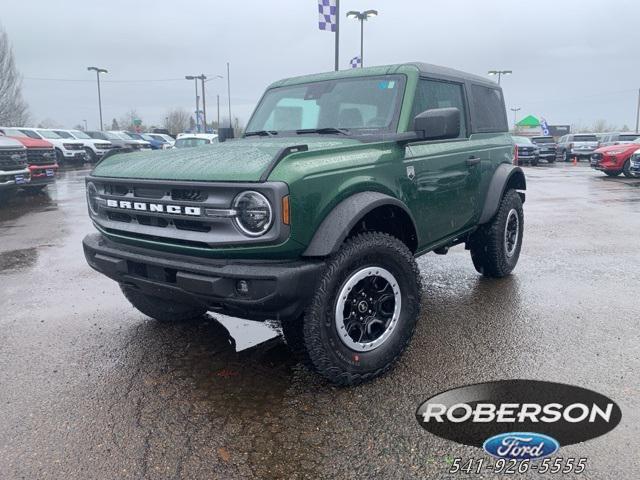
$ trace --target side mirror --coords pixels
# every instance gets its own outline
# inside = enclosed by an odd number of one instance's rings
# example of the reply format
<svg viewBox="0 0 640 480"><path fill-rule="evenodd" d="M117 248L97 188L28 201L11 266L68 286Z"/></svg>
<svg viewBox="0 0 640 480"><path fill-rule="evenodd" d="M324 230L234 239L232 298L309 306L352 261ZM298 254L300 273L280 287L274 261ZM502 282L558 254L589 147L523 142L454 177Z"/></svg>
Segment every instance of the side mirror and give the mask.
<svg viewBox="0 0 640 480"><path fill-rule="evenodd" d="M460 135L460 118L461 116L459 108L440 108L436 109L429 109L417 115L414 119L413 124L413 128L419 138L423 140L436 140L456 138Z"/></svg>
<svg viewBox="0 0 640 480"><path fill-rule="evenodd" d="M228 139L233 139L234 137L234 129L229 127L225 127L223 128L218 128L218 140L219 142L223 142L227 140Z"/></svg>

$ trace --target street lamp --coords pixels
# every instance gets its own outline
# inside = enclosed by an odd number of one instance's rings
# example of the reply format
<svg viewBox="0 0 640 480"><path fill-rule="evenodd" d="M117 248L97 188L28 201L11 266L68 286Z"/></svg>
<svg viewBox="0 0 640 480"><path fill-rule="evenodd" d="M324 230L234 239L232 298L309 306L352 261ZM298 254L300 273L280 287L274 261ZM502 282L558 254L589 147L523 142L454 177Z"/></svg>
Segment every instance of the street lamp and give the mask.
<svg viewBox="0 0 640 480"><path fill-rule="evenodd" d="M199 103L198 86L198 82L197 82L200 77L198 76L189 75L185 76L186 81L187 80L194 80L195 90L196 107L195 111L196 121L196 133L200 132L199 131Z"/></svg>
<svg viewBox="0 0 640 480"><path fill-rule="evenodd" d="M225 78L221 75L216 75L213 77L208 79L203 73L198 77L202 83L202 92L203 108L204 130L206 134L206 111L205 90L205 83L213 80ZM218 122L219 120L219 104L218 106Z"/></svg>
<svg viewBox="0 0 640 480"><path fill-rule="evenodd" d="M501 76L504 75L509 75L513 73L511 70L490 70L489 72L488 70L488 75L497 75L498 77L498 83L500 86L501 80Z"/></svg>
<svg viewBox="0 0 640 480"><path fill-rule="evenodd" d="M100 125L100 130L103 131L103 122L102 111L101 100L100 77L100 73L109 73L106 69L95 67L87 67L87 71L96 71L97 84L98 94L99 107Z"/></svg>
<svg viewBox="0 0 640 480"><path fill-rule="evenodd" d="M521 110L520 106L515 108L510 108L510 109L514 114L514 132L516 131L517 125L517 112Z"/></svg>
<svg viewBox="0 0 640 480"><path fill-rule="evenodd" d="M374 17L378 15L378 10L367 10L363 12L355 11L350 11L346 13L347 18L355 19L360 21L361 31L360 53L361 67L362 69L364 66L363 52L364 22L369 18Z"/></svg>

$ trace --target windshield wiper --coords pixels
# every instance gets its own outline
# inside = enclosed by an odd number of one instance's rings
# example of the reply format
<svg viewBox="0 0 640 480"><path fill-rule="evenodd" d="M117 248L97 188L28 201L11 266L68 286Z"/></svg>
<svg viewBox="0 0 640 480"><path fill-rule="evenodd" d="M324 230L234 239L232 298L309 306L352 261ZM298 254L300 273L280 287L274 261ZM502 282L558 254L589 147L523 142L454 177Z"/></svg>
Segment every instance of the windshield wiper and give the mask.
<svg viewBox="0 0 640 480"><path fill-rule="evenodd" d="M271 137L277 135L278 133L277 131L271 130L261 130L257 131L245 132L244 137L250 136L267 136Z"/></svg>
<svg viewBox="0 0 640 480"><path fill-rule="evenodd" d="M296 134L306 134L310 133L327 134L335 134L350 135L350 131L349 129L330 127L323 127L325 128L320 128L302 129L296 130Z"/></svg>

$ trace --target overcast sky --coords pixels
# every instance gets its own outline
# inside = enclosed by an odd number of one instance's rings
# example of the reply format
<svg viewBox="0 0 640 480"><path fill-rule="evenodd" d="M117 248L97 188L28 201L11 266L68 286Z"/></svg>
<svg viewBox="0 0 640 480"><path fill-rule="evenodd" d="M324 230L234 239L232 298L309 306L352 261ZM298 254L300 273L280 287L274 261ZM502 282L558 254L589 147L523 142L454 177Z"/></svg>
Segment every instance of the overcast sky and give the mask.
<svg viewBox="0 0 640 480"><path fill-rule="evenodd" d="M128 109L136 109L146 124L162 124L166 110L175 107L195 108L193 83L181 78L186 74L226 74L226 61L231 62L232 112L245 122L266 85L279 78L333 69L333 34L317 29L317 0L192 0L185 2L158 0L104 0L100 2L83 0L2 1L0 21L8 33L24 81L23 92L36 122L48 118L69 127L87 120L90 128L97 127L98 119L95 77L85 68L93 64L110 70L103 85L103 107L105 123L122 116ZM602 118L615 125L634 127L640 72L638 52L640 36L640 3L636 0L557 0L553 1L485 0L430 1L422 0L341 0L341 10L376 8L381 14L365 24L365 65L423 61L485 75L488 69L512 69L514 74L502 80L507 107L522 107L518 117L528 114L545 117L550 124L575 124L587 126ZM342 17L341 68L348 68L349 59L359 53L359 23ZM207 83L208 119L215 117L215 95L219 93L226 108L226 79ZM54 81L41 79L63 79L80 81Z"/></svg>

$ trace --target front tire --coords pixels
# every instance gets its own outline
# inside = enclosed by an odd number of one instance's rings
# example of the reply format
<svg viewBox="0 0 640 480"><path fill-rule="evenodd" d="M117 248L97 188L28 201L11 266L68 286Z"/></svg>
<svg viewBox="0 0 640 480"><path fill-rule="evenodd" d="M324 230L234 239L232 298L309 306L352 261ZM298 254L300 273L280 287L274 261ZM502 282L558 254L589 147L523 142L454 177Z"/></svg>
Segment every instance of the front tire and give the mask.
<svg viewBox="0 0 640 480"><path fill-rule="evenodd" d="M623 167L622 173L623 173L625 177L630 178L634 178L634 177L630 171L630 159L628 159L625 163Z"/></svg>
<svg viewBox="0 0 640 480"><path fill-rule="evenodd" d="M570 156L566 150L565 150L562 157L564 162L570 162L571 160Z"/></svg>
<svg viewBox="0 0 640 480"><path fill-rule="evenodd" d="M90 148L85 148L85 150L87 154L87 161L90 163L95 163L97 160L97 156L95 152Z"/></svg>
<svg viewBox="0 0 640 480"><path fill-rule="evenodd" d="M352 385L373 379L389 370L407 346L414 332L420 308L421 281L418 267L410 250L399 240L387 234L375 232L367 232L353 237L345 242L338 252L328 259L314 296L302 320L302 346L298 338L298 347L304 348L304 355L314 370L335 384ZM296 344L296 339L285 338L290 343Z"/></svg>
<svg viewBox="0 0 640 480"><path fill-rule="evenodd" d="M604 171L605 174L610 177L615 177L619 176L622 172L623 171Z"/></svg>
<svg viewBox="0 0 640 480"><path fill-rule="evenodd" d="M133 287L125 284L119 284L124 295L133 306L142 313L160 322L179 322L191 320L202 316L207 312L207 308L201 306L182 303L177 302L166 299L145 294Z"/></svg>
<svg viewBox="0 0 640 480"><path fill-rule="evenodd" d="M493 219L473 234L469 244L472 261L477 271L486 277L500 278L510 274L517 264L522 245L524 226L524 218L521 198L515 190L511 189L504 194L497 212Z"/></svg>

